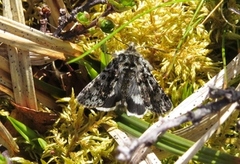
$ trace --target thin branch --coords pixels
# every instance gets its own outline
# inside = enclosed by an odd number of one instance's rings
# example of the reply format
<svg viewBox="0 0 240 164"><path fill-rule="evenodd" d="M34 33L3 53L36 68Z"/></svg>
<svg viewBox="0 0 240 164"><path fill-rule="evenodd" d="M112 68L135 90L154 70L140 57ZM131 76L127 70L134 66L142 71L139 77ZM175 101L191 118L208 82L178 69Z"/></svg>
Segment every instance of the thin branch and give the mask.
<svg viewBox="0 0 240 164"><path fill-rule="evenodd" d="M77 13L85 11L89 11L90 8L96 5L101 4L105 4L108 2L105 0L95 0L91 1L87 1L83 6L77 7L68 15L67 15L66 11L62 10L60 10L59 25L55 32L54 31L53 36L58 37L60 36L60 34L65 27L71 22L75 20L75 15L76 17Z"/></svg>
<svg viewBox="0 0 240 164"><path fill-rule="evenodd" d="M178 116L180 117L170 118L168 117L160 118L158 122L155 123L143 133L141 137L135 140L133 140L129 147L123 146L119 146L118 149L119 153L117 157L119 159L117 160L125 161L129 161L135 152L135 151L141 147L148 147L152 145L157 139L159 135L163 135L168 129L178 126L183 123L190 121L194 123L198 123L204 117L209 114L218 112L219 111L225 106L231 103L238 102L239 102L240 98L240 92L233 89L224 90L220 89L216 89L210 88L209 93L210 98L221 98L220 100L204 105L200 106L198 109L189 112L184 115Z"/></svg>

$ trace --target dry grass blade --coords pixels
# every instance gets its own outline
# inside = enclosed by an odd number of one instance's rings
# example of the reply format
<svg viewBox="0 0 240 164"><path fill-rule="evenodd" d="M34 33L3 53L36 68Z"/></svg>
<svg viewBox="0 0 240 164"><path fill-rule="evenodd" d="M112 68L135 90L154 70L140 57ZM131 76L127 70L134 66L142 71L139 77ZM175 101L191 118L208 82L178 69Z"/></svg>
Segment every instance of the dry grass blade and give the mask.
<svg viewBox="0 0 240 164"><path fill-rule="evenodd" d="M11 64L10 63L11 76L13 87L15 101L20 104L26 106L28 106L35 109L37 108L35 92L32 75L32 71L30 66L30 62L28 54L26 51L18 50L10 44L7 47L9 61ZM3 14L10 19L14 19L22 23L26 23L23 14L23 8L21 4L21 1L17 0L13 1L9 4L6 0L2 2L7 6L3 9ZM29 98L24 98L27 97Z"/></svg>
<svg viewBox="0 0 240 164"><path fill-rule="evenodd" d="M141 159L141 162L139 163L143 164L147 163L148 164L159 164L161 163L157 156L152 152L150 148L146 148L146 150L144 151L137 151L139 152L135 154L135 158L137 159ZM127 134L118 129L108 128L110 127L105 126L105 127L109 133L115 140L118 144L119 145L124 146L128 146L125 144L130 143L131 143L131 138L126 135ZM132 164L135 161L131 161Z"/></svg>
<svg viewBox="0 0 240 164"><path fill-rule="evenodd" d="M5 93L14 98L14 101L18 104L24 107L27 107L36 111L38 110L37 102L36 93L34 85L33 76L29 54L29 50L38 50L35 52L47 53L51 54L53 53L62 55L62 59L66 59L62 52L54 51L41 46L37 43L31 41L27 39L17 36L10 32L8 26L5 26L3 22L0 29L1 35L0 40L7 45L1 45L1 59L2 63L0 68L1 78L0 90ZM7 0L3 0L3 4L4 6L3 11L3 15L8 18L0 17L11 22L19 21L18 25L24 25L20 23L25 23L23 12L22 1L20 0L15 0L10 2ZM9 150L12 156L14 151L17 152L18 148L16 144L13 140L4 126L0 126L1 134L0 142ZM19 120L25 120L25 117L17 113L15 109L11 114L11 116L15 114L15 118ZM19 26L15 26L15 30L18 31L19 30ZM25 114L31 114L28 110ZM48 112L47 114L43 113L48 116ZM16 20L14 21L10 19Z"/></svg>
<svg viewBox="0 0 240 164"><path fill-rule="evenodd" d="M208 93L209 87L222 88L224 82L224 78L223 78L225 73L228 74L228 81L233 78L237 76L240 72L239 62L240 54L238 54L227 66L227 72L224 72L224 70L222 70L201 88L194 93L188 98L185 100L179 105L169 114L169 117L176 117L189 111L200 105L207 97L208 99ZM206 117L205 119L201 121L198 125L194 125L175 131L175 135L176 134L191 140L194 141L198 140L202 135L206 133L207 129L213 125L219 119L218 114L214 114L214 115ZM224 112L226 111L222 111L220 112Z"/></svg>
<svg viewBox="0 0 240 164"><path fill-rule="evenodd" d="M217 122L203 135L201 137L195 144L178 159L178 161L176 161L176 164L187 164L199 150L203 147L206 142L213 134L219 127L222 123L224 123L229 116L233 113L238 105L238 103L235 103L231 105L229 106L231 107L227 106L223 109L228 109L224 111L226 112L222 114L221 118L219 118L218 122Z"/></svg>
<svg viewBox="0 0 240 164"><path fill-rule="evenodd" d="M78 54L82 52L82 49L77 45L73 43L66 41L61 40L52 36L46 34L23 24L17 22L4 17L0 16L0 20L1 24L0 25L0 29L11 34L27 39L40 45L42 45L40 47L46 48L52 50L58 51L70 56L75 56L80 55ZM44 54L47 55L49 54Z"/></svg>
<svg viewBox="0 0 240 164"><path fill-rule="evenodd" d="M9 150L10 154L11 155L12 155L16 152L19 152L19 148L15 141L14 142L13 138L6 128L5 128L1 122L0 123L0 143L2 144Z"/></svg>
<svg viewBox="0 0 240 164"><path fill-rule="evenodd" d="M67 41L63 41L59 39L29 27L23 24L25 20L21 20L19 24L18 20L15 21L9 18L21 18L25 18L18 15L22 15L22 1L15 1L8 2L10 1L2 1L5 7L4 16L10 16L7 19L7 17L0 16L0 34L1 32L0 41L3 43L14 47L10 48L1 44L1 58L3 62L0 67L3 71L11 74L12 79L5 72L1 82L2 87L2 91L12 96L10 91L14 88L18 88L18 91L14 91L15 97L19 97L19 100L30 99L34 97L34 90L24 93L25 86L32 87L33 89L33 83L30 85L27 84L32 77L32 73L27 70L32 66L29 65L40 65L49 62L53 59L66 59L66 55L75 56L81 53L82 49L77 45L73 43ZM37 91L38 98L43 104L47 99L46 106L54 106L54 102L49 102L49 98L45 98L42 93ZM28 76L27 78L21 79L22 74ZM11 72L9 69L9 63L11 63ZM30 57L31 63L27 64ZM37 107L31 106L34 110ZM11 80L16 81L11 84ZM16 101L21 105L26 106L25 105ZM19 51L17 48L18 48L24 51ZM7 57L9 60L8 62Z"/></svg>
<svg viewBox="0 0 240 164"><path fill-rule="evenodd" d="M51 58L64 60L66 59L63 53L62 52L51 50L53 49L46 48L42 46L41 45L26 39L15 35L2 30L0 30L0 41L6 44L11 45L18 48L22 49L22 50L34 52L38 54L39 55L45 55L50 57ZM13 39L14 37L14 41Z"/></svg>

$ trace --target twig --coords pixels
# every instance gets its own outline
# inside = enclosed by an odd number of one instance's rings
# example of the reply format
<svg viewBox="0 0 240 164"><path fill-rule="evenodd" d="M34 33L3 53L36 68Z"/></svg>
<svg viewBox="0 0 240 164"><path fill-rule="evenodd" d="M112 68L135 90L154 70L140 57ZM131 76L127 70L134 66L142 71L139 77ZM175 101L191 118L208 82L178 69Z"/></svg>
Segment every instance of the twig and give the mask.
<svg viewBox="0 0 240 164"><path fill-rule="evenodd" d="M92 7L98 4L105 4L108 2L105 0L95 0L91 1L87 1L83 6L77 7L68 15L62 10L60 10L59 25L55 32L54 31L53 36L58 37L60 36L60 34L66 25L71 22L75 20L75 18L76 14L80 12L87 11Z"/></svg>
<svg viewBox="0 0 240 164"><path fill-rule="evenodd" d="M117 158L122 161L128 161L130 160L132 156L139 147L148 147L152 145L157 139L159 135L163 135L168 129L178 126L183 123L188 121L192 121L193 123L197 123L205 116L209 114L218 112L222 108L230 103L239 102L240 98L240 92L233 89L223 90L210 88L209 92L209 96L212 98L221 98L221 99L215 102L200 106L198 109L189 112L184 115L178 117L172 118L167 117L163 118L160 118L158 122L155 123L149 128L144 132L140 138L133 141L132 142L129 147L123 146L119 146L118 148L119 154Z"/></svg>

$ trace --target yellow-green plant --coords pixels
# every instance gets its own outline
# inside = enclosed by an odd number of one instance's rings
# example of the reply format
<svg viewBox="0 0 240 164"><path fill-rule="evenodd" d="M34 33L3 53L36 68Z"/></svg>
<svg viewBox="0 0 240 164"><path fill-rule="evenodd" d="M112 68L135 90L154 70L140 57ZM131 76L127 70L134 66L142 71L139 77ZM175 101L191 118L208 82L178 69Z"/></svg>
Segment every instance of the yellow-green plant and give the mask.
<svg viewBox="0 0 240 164"><path fill-rule="evenodd" d="M107 126L116 127L116 122L112 121L113 115L112 113L107 113L101 112L97 114L94 110L84 110L84 108L78 104L75 98L74 94L72 94L71 98L63 98L58 100L58 103L60 103L63 110L58 120L55 124L53 129L50 131L50 135L45 139L48 143L42 157L44 159L47 157L51 158L47 162L54 161L60 163L104 163L107 161L114 161L114 157L112 153L115 147L115 142L106 131L103 126Z"/></svg>
<svg viewBox="0 0 240 164"><path fill-rule="evenodd" d="M85 36L80 36L80 40L79 45L83 46L84 49L89 49L85 53L78 57L69 61L69 63L77 61L92 52L95 59L99 59L99 55L101 52L98 48L103 44L105 44L109 53L113 54L116 51L127 48L124 44L135 43L140 53L152 64L154 68L153 72L159 83L171 97L174 105L176 105L200 87L214 75L219 71L218 67L219 63L213 61L207 56L210 50L206 48L211 42L208 31L206 31L204 25L200 23L210 12L204 5L206 2L202 0L200 1L180 1L158 2L151 0L142 1L138 0L133 9L118 13L114 13L107 16L107 18L110 18L115 24L116 29L110 34L104 34L97 29L91 31L91 35L98 38L101 41L90 40Z"/></svg>

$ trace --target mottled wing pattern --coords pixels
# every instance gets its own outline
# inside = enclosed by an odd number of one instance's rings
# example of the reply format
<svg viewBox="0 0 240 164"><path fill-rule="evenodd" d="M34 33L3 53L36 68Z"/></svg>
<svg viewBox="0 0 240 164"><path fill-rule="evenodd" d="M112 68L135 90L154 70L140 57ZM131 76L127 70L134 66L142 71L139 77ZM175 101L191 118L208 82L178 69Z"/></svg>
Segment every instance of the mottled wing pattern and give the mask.
<svg viewBox="0 0 240 164"><path fill-rule="evenodd" d="M168 96L167 96L159 85L155 78L153 76L151 72L151 66L147 61L142 58L138 59L141 60L142 66L138 68L139 72L139 77L141 80L141 94L144 95L145 104L146 108L156 113L160 113L162 114L166 112L171 109L172 105L172 103Z"/></svg>
<svg viewBox="0 0 240 164"><path fill-rule="evenodd" d="M141 89L138 84L138 80L137 75L138 72L137 67L135 60L140 57L135 55L133 51L126 50L125 52L119 54L119 62L120 60L119 66L120 64L119 69L120 75L119 82L121 85L120 91L121 97L121 101L120 105L125 106L126 106L128 115L141 116L145 113L146 109L145 108L140 89Z"/></svg>
<svg viewBox="0 0 240 164"><path fill-rule="evenodd" d="M134 77L131 81L131 84L129 84L129 91L128 95L131 95L130 99L127 101L127 105L128 115L136 115L141 116L145 114L146 110L147 109L159 114L161 113L162 114L171 109L172 105L171 101L158 84L156 80L151 73L152 66L138 54L133 53L135 54L130 54L127 56L132 56L132 63L134 60L134 67L135 65L137 71L135 73Z"/></svg>
<svg viewBox="0 0 240 164"><path fill-rule="evenodd" d="M101 107L103 106L106 108L110 108L115 107L117 101L118 101L122 98L120 97L119 96L119 90L116 88L118 87L117 82L118 78L117 77L119 73L118 70L118 59L116 58L110 62L104 70L81 91L77 97L78 102L86 107L93 108ZM99 110L102 110L106 111L109 109L104 109L99 108Z"/></svg>
<svg viewBox="0 0 240 164"><path fill-rule="evenodd" d="M156 80L151 73L152 66L138 54L135 49L134 46L130 46L127 50L120 52L117 57L113 59L105 69L89 84L81 91L77 97L78 102L83 105L90 108L97 108L98 110L107 111L114 110L117 105L126 106L128 115L134 115L140 117L145 114L147 108L148 109L157 113L164 113L169 110L172 106L171 100L168 97L159 86Z"/></svg>

